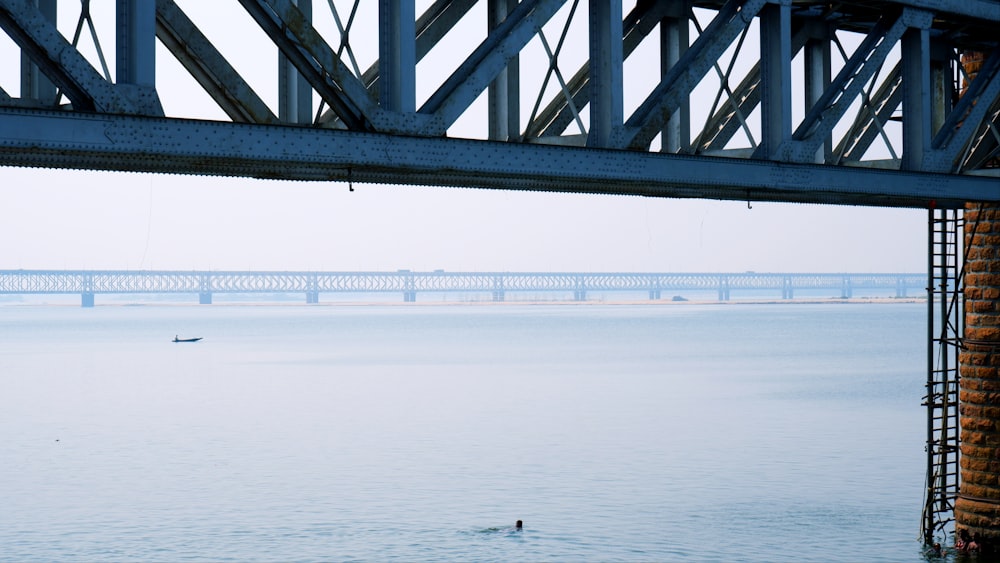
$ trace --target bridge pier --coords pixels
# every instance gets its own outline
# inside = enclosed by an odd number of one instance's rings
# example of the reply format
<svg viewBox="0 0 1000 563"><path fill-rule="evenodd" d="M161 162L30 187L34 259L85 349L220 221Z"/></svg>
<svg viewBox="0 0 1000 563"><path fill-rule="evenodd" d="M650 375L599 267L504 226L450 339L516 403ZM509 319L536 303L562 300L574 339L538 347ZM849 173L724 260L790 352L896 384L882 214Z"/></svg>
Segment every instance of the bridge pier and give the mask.
<svg viewBox="0 0 1000 563"><path fill-rule="evenodd" d="M789 300L794 298L794 292L792 280L788 277L784 277L782 281L782 300Z"/></svg>
<svg viewBox="0 0 1000 563"><path fill-rule="evenodd" d="M661 290L657 289L654 289L649 291L649 300L659 300L661 297Z"/></svg>
<svg viewBox="0 0 1000 563"><path fill-rule="evenodd" d="M503 274L493 276L491 281L492 289L492 298L493 302L505 302L505 280Z"/></svg>
<svg viewBox="0 0 1000 563"><path fill-rule="evenodd" d="M319 291L307 291L306 294L306 304L319 304Z"/></svg>
<svg viewBox="0 0 1000 563"><path fill-rule="evenodd" d="M204 305L208 305L212 304L212 293L208 292L203 292L199 294L199 304Z"/></svg>
<svg viewBox="0 0 1000 563"><path fill-rule="evenodd" d="M416 291L405 291L403 295L405 303L410 303L416 302Z"/></svg>
<svg viewBox="0 0 1000 563"><path fill-rule="evenodd" d="M978 537L985 552L1000 553L1000 353L1000 244L1000 207L974 204L968 204L965 211L965 240L967 256L965 264L965 320L964 341L959 353L960 376L959 387L961 451L960 462L960 491L955 507L956 532L965 531Z"/></svg>
<svg viewBox="0 0 1000 563"><path fill-rule="evenodd" d="M841 299L847 299L853 297L853 289L850 278L844 277L841 293ZM898 287L897 292L898 294Z"/></svg>
<svg viewBox="0 0 1000 563"><path fill-rule="evenodd" d="M720 280L718 291L718 301L728 301L730 298L730 285L728 277L723 276Z"/></svg>
<svg viewBox="0 0 1000 563"><path fill-rule="evenodd" d="M95 294L91 292L81 293L81 306L84 308L91 308L95 306Z"/></svg>

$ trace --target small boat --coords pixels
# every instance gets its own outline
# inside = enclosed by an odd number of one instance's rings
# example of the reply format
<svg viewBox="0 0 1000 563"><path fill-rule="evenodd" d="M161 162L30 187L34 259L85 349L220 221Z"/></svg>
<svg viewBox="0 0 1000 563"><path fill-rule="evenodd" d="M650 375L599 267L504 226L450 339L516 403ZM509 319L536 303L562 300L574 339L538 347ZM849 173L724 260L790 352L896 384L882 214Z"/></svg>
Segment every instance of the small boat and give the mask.
<svg viewBox="0 0 1000 563"><path fill-rule="evenodd" d="M175 338L173 340L174 343L197 342L203 339L202 338L202 337L191 338L181 339L177 336L175 334Z"/></svg>

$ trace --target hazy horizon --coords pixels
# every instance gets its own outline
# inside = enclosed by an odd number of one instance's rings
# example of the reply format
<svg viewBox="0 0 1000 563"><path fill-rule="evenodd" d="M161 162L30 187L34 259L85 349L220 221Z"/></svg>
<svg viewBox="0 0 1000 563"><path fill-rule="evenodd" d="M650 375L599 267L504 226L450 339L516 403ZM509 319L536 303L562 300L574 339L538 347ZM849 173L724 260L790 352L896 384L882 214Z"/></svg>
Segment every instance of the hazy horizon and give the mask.
<svg viewBox="0 0 1000 563"><path fill-rule="evenodd" d="M920 210L751 202L733 202L469 189L355 184L353 193L342 183L311 183L191 176L1 168L0 269L95 269L393 271L398 269L468 271L847 272L926 272L927 211Z"/></svg>

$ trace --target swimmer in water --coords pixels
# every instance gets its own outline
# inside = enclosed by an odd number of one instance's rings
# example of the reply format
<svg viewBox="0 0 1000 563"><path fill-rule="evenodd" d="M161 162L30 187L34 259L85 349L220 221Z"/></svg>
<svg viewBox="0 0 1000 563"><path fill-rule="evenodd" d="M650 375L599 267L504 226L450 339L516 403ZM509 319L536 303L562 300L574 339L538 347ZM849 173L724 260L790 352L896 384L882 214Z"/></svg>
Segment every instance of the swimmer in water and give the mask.
<svg viewBox="0 0 1000 563"><path fill-rule="evenodd" d="M521 531L523 528L523 524L521 520L517 520L515 526L515 530L517 531Z"/></svg>

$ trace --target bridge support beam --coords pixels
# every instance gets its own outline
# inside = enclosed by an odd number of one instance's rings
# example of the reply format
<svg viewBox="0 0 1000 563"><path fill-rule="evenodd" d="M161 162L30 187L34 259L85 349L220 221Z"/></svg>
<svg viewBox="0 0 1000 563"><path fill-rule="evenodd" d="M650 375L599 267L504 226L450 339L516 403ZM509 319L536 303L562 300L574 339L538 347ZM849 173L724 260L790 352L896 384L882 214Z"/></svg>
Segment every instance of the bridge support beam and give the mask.
<svg viewBox="0 0 1000 563"><path fill-rule="evenodd" d="M841 293L841 298L844 299L853 298L853 289L850 278L844 278ZM898 293L898 283L897 285L897 295Z"/></svg>
<svg viewBox="0 0 1000 563"><path fill-rule="evenodd" d="M95 306L95 296L93 292L81 293L81 306L84 308L91 308Z"/></svg>
<svg viewBox="0 0 1000 563"><path fill-rule="evenodd" d="M720 280L720 284L718 290L718 301L729 301L730 297L730 286L729 281L727 277L723 276Z"/></svg>
<svg viewBox="0 0 1000 563"><path fill-rule="evenodd" d="M792 280L787 277L783 279L782 290L782 299L789 300L794 298L794 292Z"/></svg>
<svg viewBox="0 0 1000 563"><path fill-rule="evenodd" d="M199 294L199 304L208 305L212 304L212 293L208 292L203 292Z"/></svg>
<svg viewBox="0 0 1000 563"><path fill-rule="evenodd" d="M319 291L308 291L306 294L306 304L319 304Z"/></svg>
<svg viewBox="0 0 1000 563"><path fill-rule="evenodd" d="M965 241L967 254L964 297L966 316L964 344L959 353L960 375L959 391L961 446L960 492L955 507L956 532L977 536L984 552L1000 553L1000 272L1000 207L971 204L965 210Z"/></svg>

